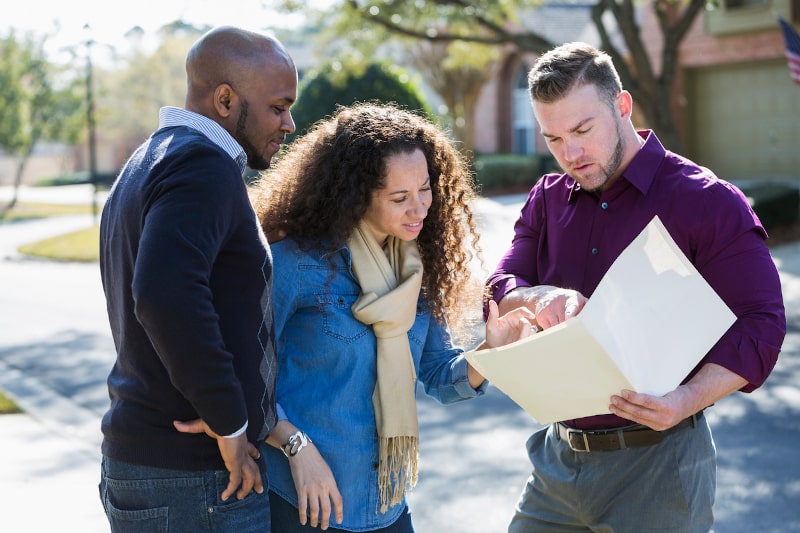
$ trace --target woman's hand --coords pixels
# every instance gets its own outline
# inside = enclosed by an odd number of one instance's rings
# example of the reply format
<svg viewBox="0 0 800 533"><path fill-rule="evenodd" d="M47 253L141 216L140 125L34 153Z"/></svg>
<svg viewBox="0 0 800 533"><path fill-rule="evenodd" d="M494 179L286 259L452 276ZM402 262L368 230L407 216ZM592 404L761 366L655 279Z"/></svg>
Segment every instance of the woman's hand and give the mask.
<svg viewBox="0 0 800 533"><path fill-rule="evenodd" d="M331 510L333 510L334 519L338 525L343 521L343 505L342 498L331 470L312 441L295 455L288 458L298 498L299 522L305 526L308 516L312 527L319 527L325 531L330 525Z"/></svg>
<svg viewBox="0 0 800 533"><path fill-rule="evenodd" d="M337 525L343 521L343 507L342 498L331 470L310 437L304 435L303 445L295 448L294 455L290 455L288 459L298 499L298 514L300 524L305 525L309 520L312 527L320 527L323 531L329 527L332 509ZM266 439L266 443L287 453L283 446L292 442L290 437L302 432L287 419L280 419Z"/></svg>
<svg viewBox="0 0 800 533"><path fill-rule="evenodd" d="M527 337L540 330L536 320L536 315L526 307L520 307L508 312L501 317L496 302L489 300L489 312L486 324L486 335L485 347L492 348L505 345Z"/></svg>

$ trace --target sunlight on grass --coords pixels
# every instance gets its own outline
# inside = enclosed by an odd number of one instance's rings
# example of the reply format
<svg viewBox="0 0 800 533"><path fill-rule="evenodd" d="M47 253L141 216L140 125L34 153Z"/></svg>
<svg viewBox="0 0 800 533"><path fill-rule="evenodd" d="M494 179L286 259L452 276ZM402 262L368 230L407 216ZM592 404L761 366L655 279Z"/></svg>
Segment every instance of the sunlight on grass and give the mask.
<svg viewBox="0 0 800 533"><path fill-rule="evenodd" d="M24 220L42 218L56 216L64 216L86 214L92 214L92 206L86 205L56 204L20 202L0 219L0 222L4 222ZM0 204L0 208L5 207Z"/></svg>
<svg viewBox="0 0 800 533"><path fill-rule="evenodd" d="M99 226L95 225L86 229L49 238L19 247L18 251L23 254L43 258L67 261L90 262L98 261L99 255Z"/></svg>
<svg viewBox="0 0 800 533"><path fill-rule="evenodd" d="M22 411L16 404L1 391L0 392L0 415L5 414L12 414L21 413Z"/></svg>

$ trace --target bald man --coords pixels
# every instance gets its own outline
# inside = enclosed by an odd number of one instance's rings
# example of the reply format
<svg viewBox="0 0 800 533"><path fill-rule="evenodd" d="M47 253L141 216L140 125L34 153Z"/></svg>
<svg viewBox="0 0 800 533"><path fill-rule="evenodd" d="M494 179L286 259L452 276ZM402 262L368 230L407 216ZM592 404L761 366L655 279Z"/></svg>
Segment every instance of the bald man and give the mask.
<svg viewBox="0 0 800 533"><path fill-rule="evenodd" d="M116 180L103 210L100 231L100 270L117 357L107 381L112 404L103 419L101 499L113 531L269 531L270 519L264 463L254 444L264 440L276 422L275 389L275 357L271 299L272 265L268 246L251 207L242 175L246 167L265 170L285 139L295 128L290 110L297 93L297 70L285 48L272 37L232 27L218 27L201 36L188 53L186 67L188 88L184 108L162 107L158 129L133 153ZM186 432L181 422L202 419L202 431Z"/></svg>

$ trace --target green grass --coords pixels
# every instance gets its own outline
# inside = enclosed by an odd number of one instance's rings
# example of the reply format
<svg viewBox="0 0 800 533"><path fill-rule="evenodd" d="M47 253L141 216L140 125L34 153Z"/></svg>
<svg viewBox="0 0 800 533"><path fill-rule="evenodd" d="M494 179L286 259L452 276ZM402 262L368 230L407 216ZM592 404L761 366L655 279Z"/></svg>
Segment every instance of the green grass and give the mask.
<svg viewBox="0 0 800 533"><path fill-rule="evenodd" d="M0 392L0 415L7 414L12 414L21 413L22 411L16 404L1 391Z"/></svg>
<svg viewBox="0 0 800 533"><path fill-rule="evenodd" d="M94 262L98 260L99 250L99 227L95 225L86 229L53 237L21 246L18 251L23 254L46 259L65 261ZM0 219L0 224L17 221L69 215L92 214L92 205L73 205L38 203L23 203L18 204Z"/></svg>
<svg viewBox="0 0 800 533"><path fill-rule="evenodd" d="M95 225L85 229L49 238L21 246L17 249L20 253L31 256L48 259L64 261L91 262L99 261L99 226Z"/></svg>
<svg viewBox="0 0 800 533"><path fill-rule="evenodd" d="M92 214L92 207L89 205L76 205L20 202L16 204L14 208L4 214L0 219L0 223L24 220L43 218L55 216L64 216L84 214ZM0 214L6 206L0 203Z"/></svg>

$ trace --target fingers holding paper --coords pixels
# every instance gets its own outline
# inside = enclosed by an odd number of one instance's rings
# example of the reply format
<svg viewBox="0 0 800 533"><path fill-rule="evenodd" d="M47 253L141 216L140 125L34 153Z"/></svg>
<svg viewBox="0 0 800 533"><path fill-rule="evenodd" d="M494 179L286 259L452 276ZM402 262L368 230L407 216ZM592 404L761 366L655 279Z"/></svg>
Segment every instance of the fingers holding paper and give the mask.
<svg viewBox="0 0 800 533"><path fill-rule="evenodd" d="M611 397L610 411L619 416L644 425L656 430L662 431L675 425L685 418L697 413L743 387L748 383L746 379L719 365L712 363L707 363L687 382L661 397L624 390L620 394Z"/></svg>
<svg viewBox="0 0 800 533"><path fill-rule="evenodd" d="M506 294L500 302L498 310L502 313L506 313L518 307L526 307L535 314L537 323L541 328L546 329L560 323L578 314L587 302L587 298L577 291L546 285L531 287L520 287Z"/></svg>
<svg viewBox="0 0 800 533"><path fill-rule="evenodd" d="M500 316L498 306L494 301L489 301L489 312L486 324L486 339L485 343L486 347L491 348L505 345L527 337L539 330L536 320L536 315L525 307L520 307Z"/></svg>
<svg viewBox="0 0 800 533"><path fill-rule="evenodd" d="M658 431L663 431L675 425L693 413L683 400L680 390L676 390L660 397L623 389L620 395L615 395L611 397L610 411L618 416L649 427Z"/></svg>
<svg viewBox="0 0 800 533"><path fill-rule="evenodd" d="M563 322L579 313L587 302L587 298L577 291L569 289L565 289L552 287L541 295L537 300L535 309L534 309L539 325L544 329L548 328Z"/></svg>

